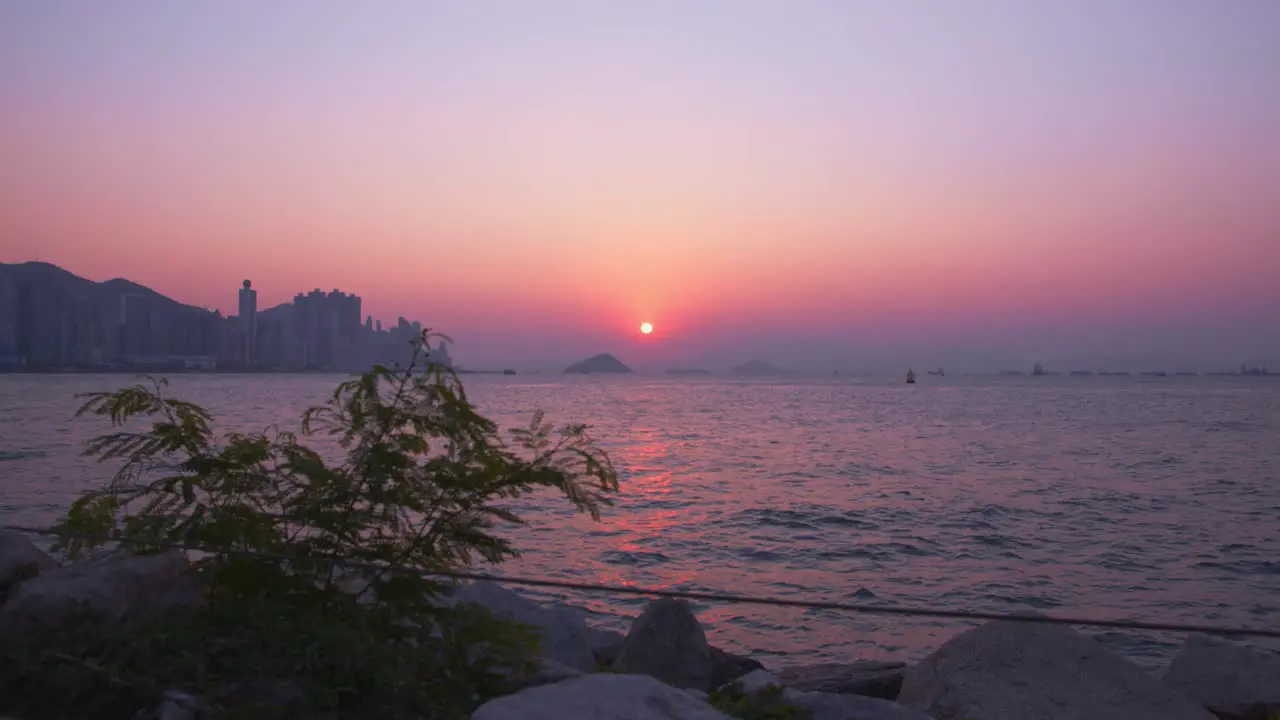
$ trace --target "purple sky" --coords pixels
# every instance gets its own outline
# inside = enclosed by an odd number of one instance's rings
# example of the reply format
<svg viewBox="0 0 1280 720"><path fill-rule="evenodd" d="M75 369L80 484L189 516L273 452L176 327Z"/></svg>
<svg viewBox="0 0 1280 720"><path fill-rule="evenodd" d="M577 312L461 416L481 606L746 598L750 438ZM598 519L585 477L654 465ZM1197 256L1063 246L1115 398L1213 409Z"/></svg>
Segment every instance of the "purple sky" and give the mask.
<svg viewBox="0 0 1280 720"><path fill-rule="evenodd" d="M267 305L316 286L357 291L376 318L410 315L458 336L464 360L554 362L605 349L641 364L725 363L761 353L794 365L835 366L983 353L994 359L1167 351L1229 362L1280 355L1280 7L1274 0L888 1L413 2L42 0L0 6L0 262L46 259L95 280L124 275L187 302L232 311L240 280L251 277ZM642 340L635 329L647 319L658 331Z"/></svg>

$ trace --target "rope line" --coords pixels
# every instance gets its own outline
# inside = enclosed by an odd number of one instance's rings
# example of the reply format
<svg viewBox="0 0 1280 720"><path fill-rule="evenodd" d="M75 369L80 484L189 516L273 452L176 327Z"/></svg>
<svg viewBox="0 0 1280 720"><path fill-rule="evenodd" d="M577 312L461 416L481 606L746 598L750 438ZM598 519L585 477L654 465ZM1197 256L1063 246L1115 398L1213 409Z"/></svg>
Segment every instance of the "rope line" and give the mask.
<svg viewBox="0 0 1280 720"><path fill-rule="evenodd" d="M1269 629L1192 624L1004 613L980 611L806 600L741 595L713 592L683 591L577 582L572 581L461 571L433 571L403 566L335 558L308 556L295 558L256 551L201 547L174 541L116 538L52 528L6 525L0 529L29 534L138 545L284 562L301 560L325 563L358 570L403 572L421 576L493 582L502 584L641 596L652 596L703 601L774 606L880 615L910 616L962 620L1003 620L1047 624L1074 625L1116 629L1208 634L1228 636L1280 638L1280 629Z"/></svg>

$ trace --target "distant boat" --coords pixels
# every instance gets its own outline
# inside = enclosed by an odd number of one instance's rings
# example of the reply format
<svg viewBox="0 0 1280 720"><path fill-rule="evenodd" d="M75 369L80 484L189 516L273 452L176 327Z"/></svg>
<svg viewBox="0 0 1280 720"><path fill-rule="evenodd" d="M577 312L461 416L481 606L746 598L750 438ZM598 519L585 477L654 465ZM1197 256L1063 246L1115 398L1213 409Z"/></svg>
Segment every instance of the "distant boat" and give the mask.
<svg viewBox="0 0 1280 720"><path fill-rule="evenodd" d="M915 375L913 369L909 369L906 378L906 384L915 384L916 380Z"/></svg>
<svg viewBox="0 0 1280 720"><path fill-rule="evenodd" d="M503 375L516 375L517 371L513 369L504 369L503 371Z"/></svg>
<svg viewBox="0 0 1280 720"><path fill-rule="evenodd" d="M945 376L945 372L941 367L936 370L932 370L928 371L928 375L941 376Z"/></svg>
<svg viewBox="0 0 1280 720"><path fill-rule="evenodd" d="M1036 363L1033 368L1032 373L1033 376L1041 376L1045 374L1045 371L1040 363Z"/></svg>

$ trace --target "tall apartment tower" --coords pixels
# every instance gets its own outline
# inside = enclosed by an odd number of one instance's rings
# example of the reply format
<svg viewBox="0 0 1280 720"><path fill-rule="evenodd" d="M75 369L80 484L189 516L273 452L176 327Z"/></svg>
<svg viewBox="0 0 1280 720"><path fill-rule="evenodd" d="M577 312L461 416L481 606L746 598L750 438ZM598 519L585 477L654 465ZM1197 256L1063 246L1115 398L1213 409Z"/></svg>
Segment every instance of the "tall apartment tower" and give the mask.
<svg viewBox="0 0 1280 720"><path fill-rule="evenodd" d="M251 281L246 279L239 291L239 322L242 330L243 340L243 365L250 366L256 364L256 352L257 332L256 311L257 305L256 290L251 288Z"/></svg>

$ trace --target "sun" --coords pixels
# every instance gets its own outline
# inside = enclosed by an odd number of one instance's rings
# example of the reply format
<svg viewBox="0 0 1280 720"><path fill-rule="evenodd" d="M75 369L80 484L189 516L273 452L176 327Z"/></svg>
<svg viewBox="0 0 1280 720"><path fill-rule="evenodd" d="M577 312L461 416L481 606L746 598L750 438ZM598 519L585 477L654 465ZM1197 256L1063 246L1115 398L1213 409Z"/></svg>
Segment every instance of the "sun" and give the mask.
<svg viewBox="0 0 1280 720"><path fill-rule="evenodd" d="M652 324L648 322L645 322L640 325L640 330L642 334L648 335L652 333L654 329Z"/></svg>

